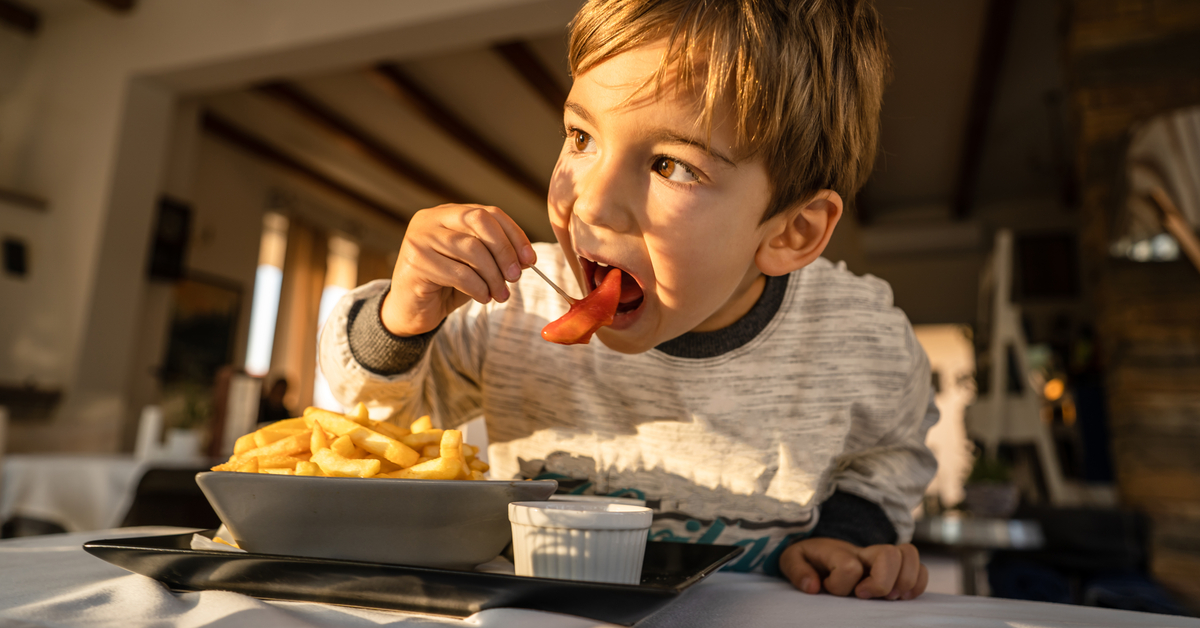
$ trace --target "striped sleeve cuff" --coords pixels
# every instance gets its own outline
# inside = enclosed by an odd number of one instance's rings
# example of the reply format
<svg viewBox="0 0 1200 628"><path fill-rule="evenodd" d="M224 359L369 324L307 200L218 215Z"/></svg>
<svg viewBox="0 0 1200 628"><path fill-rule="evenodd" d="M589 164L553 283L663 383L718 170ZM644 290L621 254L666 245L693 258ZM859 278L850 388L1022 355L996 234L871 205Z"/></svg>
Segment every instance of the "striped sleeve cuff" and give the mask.
<svg viewBox="0 0 1200 628"><path fill-rule="evenodd" d="M389 376L405 373L419 363L440 326L426 333L410 337L395 336L384 326L381 316L381 308L388 291L381 293L353 304L348 313L348 333L350 349L356 361L366 369L376 375Z"/></svg>
<svg viewBox="0 0 1200 628"><path fill-rule="evenodd" d="M834 538L845 541L860 547L882 544L895 544L897 540L897 532L881 506L861 497L838 490L820 506L820 518L810 537Z"/></svg>

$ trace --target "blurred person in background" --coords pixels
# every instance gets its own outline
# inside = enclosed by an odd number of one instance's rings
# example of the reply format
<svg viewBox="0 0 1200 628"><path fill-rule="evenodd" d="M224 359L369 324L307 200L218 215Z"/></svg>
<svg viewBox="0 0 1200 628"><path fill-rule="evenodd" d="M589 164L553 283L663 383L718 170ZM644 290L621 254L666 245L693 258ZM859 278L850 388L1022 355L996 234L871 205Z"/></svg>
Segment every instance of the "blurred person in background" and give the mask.
<svg viewBox="0 0 1200 628"><path fill-rule="evenodd" d="M261 398L258 416L258 424L261 425L275 422L295 416L293 412L285 405L284 401L289 385L286 377L278 377L269 388L264 388L265 392Z"/></svg>

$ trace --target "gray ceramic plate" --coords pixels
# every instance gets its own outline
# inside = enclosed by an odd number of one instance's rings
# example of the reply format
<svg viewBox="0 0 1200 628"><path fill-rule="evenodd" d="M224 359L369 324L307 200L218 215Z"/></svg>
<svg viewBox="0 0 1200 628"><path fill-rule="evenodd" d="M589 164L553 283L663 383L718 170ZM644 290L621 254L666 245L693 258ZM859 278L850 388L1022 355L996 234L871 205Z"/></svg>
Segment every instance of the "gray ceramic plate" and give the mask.
<svg viewBox="0 0 1200 628"><path fill-rule="evenodd" d="M512 539L507 510L509 502L546 499L557 489L555 481L457 481L310 477L228 472L197 473L197 482L215 511L243 548L250 552L446 568L468 568L495 558Z"/></svg>

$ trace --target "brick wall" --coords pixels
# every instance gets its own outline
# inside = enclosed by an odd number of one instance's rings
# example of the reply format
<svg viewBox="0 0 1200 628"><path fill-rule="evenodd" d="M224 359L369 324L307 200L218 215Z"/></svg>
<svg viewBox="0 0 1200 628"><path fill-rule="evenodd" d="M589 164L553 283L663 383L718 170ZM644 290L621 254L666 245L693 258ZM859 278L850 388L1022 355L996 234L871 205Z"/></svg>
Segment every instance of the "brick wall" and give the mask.
<svg viewBox="0 0 1200 628"><path fill-rule="evenodd" d="M1200 613L1200 272L1188 263L1140 264L1112 259L1107 254L1115 212L1120 211L1122 161L1132 125L1180 107L1200 105L1200 3L1193 0L1072 0L1067 4L1065 49L1074 129L1086 279L1095 287L1098 334L1107 368L1113 452L1122 504L1150 513L1154 523L1151 545L1151 572Z"/></svg>

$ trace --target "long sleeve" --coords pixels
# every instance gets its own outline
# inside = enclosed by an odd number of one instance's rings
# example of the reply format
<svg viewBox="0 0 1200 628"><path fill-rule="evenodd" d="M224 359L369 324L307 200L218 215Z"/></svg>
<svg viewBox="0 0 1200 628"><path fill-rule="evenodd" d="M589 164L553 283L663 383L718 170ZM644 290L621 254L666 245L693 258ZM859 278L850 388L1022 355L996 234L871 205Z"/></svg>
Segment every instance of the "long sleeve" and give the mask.
<svg viewBox="0 0 1200 628"><path fill-rule="evenodd" d="M878 411L854 416L843 454L837 458L832 480L836 490L858 496L881 507L894 527L898 542L909 542L914 528L911 513L921 501L926 487L936 473L937 461L925 444L926 434L939 418L930 381L930 369L927 357L909 327L908 345L912 356L910 376L898 393L894 409L886 415Z"/></svg>
<svg viewBox="0 0 1200 628"><path fill-rule="evenodd" d="M478 378L485 344L481 335L486 334L486 308L477 304L465 306L451 314L436 332L413 339L381 338L368 347L360 338L356 344L360 353L365 349L374 350L373 354L359 359L351 342L351 334L378 333L361 331L375 326L375 321L366 321L366 325L353 325L359 317L378 317L378 300L390 287L388 280L377 280L351 291L338 302L328 319L321 335L319 357L322 370L335 397L344 405L366 402L374 418L395 417L400 424L428 413L437 424L450 426L468 419L479 411L481 394ZM394 373L386 372L396 367L404 370ZM380 363L392 367L380 369Z"/></svg>
<svg viewBox="0 0 1200 628"><path fill-rule="evenodd" d="M541 340L540 329L566 312L566 302L535 275L523 276L504 304L467 304L448 317L439 330L425 338L396 338L378 324L378 304L389 283L372 283L352 291L336 307L321 335L321 365L336 397L344 403L366 402L374 418L393 417L399 423L429 413L437 424L448 427L481 415L486 418L493 478L555 477L561 486L581 494L638 496L656 509L652 538L689 542L739 544L748 549L732 568L764 570L789 541L815 533L860 543L906 541L912 533L911 512L933 474L934 462L923 441L937 414L929 412L929 365L903 313L895 308L887 284L820 260L790 276L774 313L752 337L715 356L688 356L661 350L622 355L597 342L566 347ZM570 263L553 244L538 249L539 267L555 281L572 282Z"/></svg>

